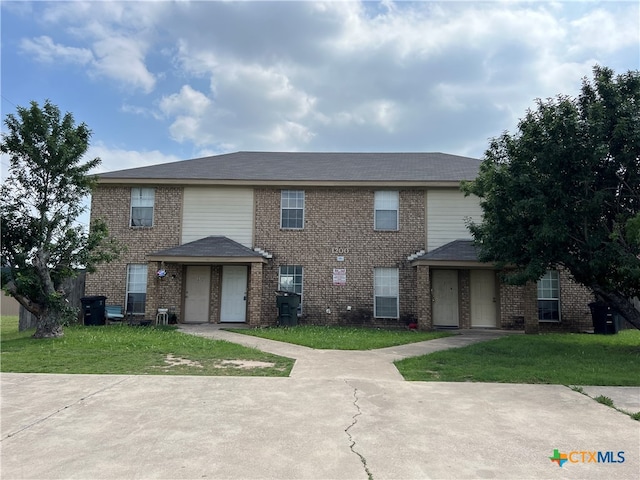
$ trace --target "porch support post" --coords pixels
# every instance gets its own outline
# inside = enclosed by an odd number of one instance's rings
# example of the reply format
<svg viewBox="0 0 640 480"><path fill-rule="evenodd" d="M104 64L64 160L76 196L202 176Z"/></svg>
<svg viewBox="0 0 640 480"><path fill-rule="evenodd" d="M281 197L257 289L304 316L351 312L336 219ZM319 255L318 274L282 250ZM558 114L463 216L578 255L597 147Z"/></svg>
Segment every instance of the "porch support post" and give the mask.
<svg viewBox="0 0 640 480"><path fill-rule="evenodd" d="M471 329L471 302L470 304L471 296L470 298L471 284L470 270L466 269L467 270L459 270L458 276L459 280L459 312L460 328L465 329Z"/></svg>
<svg viewBox="0 0 640 480"><path fill-rule="evenodd" d="M417 281L417 299L418 327L422 330L433 330L433 324L431 308L431 297L430 274L429 265L417 265Z"/></svg>
<svg viewBox="0 0 640 480"><path fill-rule="evenodd" d="M257 327L261 325L262 319L262 295L263 289L262 285L263 269L263 264L257 262L250 265L250 276L248 292L248 322L250 326Z"/></svg>
<svg viewBox="0 0 640 480"><path fill-rule="evenodd" d="M529 282L523 287L524 305L524 325L526 334L537 334L540 332L538 316L537 295L537 283Z"/></svg>
<svg viewBox="0 0 640 480"><path fill-rule="evenodd" d="M145 315L144 320L155 320L157 311L162 293L162 284L157 276L156 272L161 268L161 261L149 261L147 264L147 289L145 303ZM124 308L126 309L126 304Z"/></svg>

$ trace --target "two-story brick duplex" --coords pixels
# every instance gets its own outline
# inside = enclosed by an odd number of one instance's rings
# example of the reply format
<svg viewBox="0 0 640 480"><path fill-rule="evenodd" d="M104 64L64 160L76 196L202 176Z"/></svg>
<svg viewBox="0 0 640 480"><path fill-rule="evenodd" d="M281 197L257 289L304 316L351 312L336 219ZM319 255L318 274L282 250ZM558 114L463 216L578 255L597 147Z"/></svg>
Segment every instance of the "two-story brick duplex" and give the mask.
<svg viewBox="0 0 640 480"><path fill-rule="evenodd" d="M159 308L169 308L181 322L245 322L253 326L276 324L276 290L292 290L301 294L300 321L322 324L404 325L409 319L417 319L421 329L435 326L520 328L581 330L590 326L589 293L573 285L563 272L551 272L536 285L517 287L502 284L494 266L478 262L465 222L482 218L478 199L462 195L459 182L476 178L480 160L439 153L308 153L240 152L101 174L92 198L91 217L106 220L110 233L127 247L117 262L103 265L86 280L87 295L107 295L108 303L123 305L126 310L152 320Z"/></svg>

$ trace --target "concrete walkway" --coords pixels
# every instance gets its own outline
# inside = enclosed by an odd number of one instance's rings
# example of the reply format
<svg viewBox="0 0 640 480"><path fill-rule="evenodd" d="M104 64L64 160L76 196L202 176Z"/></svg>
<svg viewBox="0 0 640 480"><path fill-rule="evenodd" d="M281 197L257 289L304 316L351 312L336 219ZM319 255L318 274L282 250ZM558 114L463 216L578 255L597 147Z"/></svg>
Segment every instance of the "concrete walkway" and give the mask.
<svg viewBox="0 0 640 480"><path fill-rule="evenodd" d="M456 330L456 335L439 339L367 351L317 350L302 346L230 332L222 329L220 325L204 324L182 324L179 329L186 333L235 343L297 360L289 377L300 379L358 379L376 381L404 381L393 362L397 360L424 355L438 351L467 346L472 344L495 339L507 335L517 335L523 333L511 331L484 329ZM612 399L615 407L630 413L640 412L640 387L580 386L586 396L595 398L601 395Z"/></svg>
<svg viewBox="0 0 640 480"><path fill-rule="evenodd" d="M1 375L1 479L312 479L544 479L636 479L640 470L640 423L565 386L468 383L406 382L393 370L392 360L489 338L502 332L474 332L446 339L368 352L319 351L198 326L187 326L192 333L233 341L297 359L291 378L100 375L58 375L5 373ZM562 467L550 460L556 450L570 459ZM640 405L640 388L627 391Z"/></svg>
<svg viewBox="0 0 640 480"><path fill-rule="evenodd" d="M189 325L185 323L179 327L183 332L215 339L224 340L282 356L297 359L290 376L299 379L361 379L386 381L391 380L400 381L404 379L392 363L397 360L464 346L501 337L513 332L494 330L463 330L457 335L434 340L367 351L325 350L315 350L310 348L222 330L218 325L204 324Z"/></svg>

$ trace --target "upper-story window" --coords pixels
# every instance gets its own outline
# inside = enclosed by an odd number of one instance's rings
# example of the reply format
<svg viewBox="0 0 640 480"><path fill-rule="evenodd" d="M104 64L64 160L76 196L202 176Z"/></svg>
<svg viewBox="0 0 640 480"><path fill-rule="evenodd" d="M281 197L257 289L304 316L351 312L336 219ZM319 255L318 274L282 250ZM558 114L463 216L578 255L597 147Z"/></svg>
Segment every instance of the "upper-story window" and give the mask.
<svg viewBox="0 0 640 480"><path fill-rule="evenodd" d="M305 194L303 190L282 190L281 195L281 229L302 229L304 226L304 212Z"/></svg>
<svg viewBox="0 0 640 480"><path fill-rule="evenodd" d="M549 270L543 277L539 279L537 284L538 294L538 310L539 320L544 321L560 321L560 287L559 272L556 270Z"/></svg>
<svg viewBox="0 0 640 480"><path fill-rule="evenodd" d="M376 191L374 201L375 206L374 227L375 230L390 230L395 231L399 229L398 223L399 197L399 191Z"/></svg>
<svg viewBox="0 0 640 480"><path fill-rule="evenodd" d="M131 188L131 217L130 226L135 227L151 227L153 224L154 202L155 198L155 188Z"/></svg>

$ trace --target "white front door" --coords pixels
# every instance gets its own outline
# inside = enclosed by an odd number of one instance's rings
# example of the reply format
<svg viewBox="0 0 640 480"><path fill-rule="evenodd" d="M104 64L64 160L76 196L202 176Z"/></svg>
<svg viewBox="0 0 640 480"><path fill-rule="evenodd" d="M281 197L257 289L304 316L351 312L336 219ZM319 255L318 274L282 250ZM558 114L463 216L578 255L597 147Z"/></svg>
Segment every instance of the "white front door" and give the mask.
<svg viewBox="0 0 640 480"><path fill-rule="evenodd" d="M494 270L471 270L470 274L471 314L471 327L497 327L496 288L496 279Z"/></svg>
<svg viewBox="0 0 640 480"><path fill-rule="evenodd" d="M209 310L210 288L211 273L210 266L187 266L186 271L185 294L185 302L184 323L203 323L209 321Z"/></svg>
<svg viewBox="0 0 640 480"><path fill-rule="evenodd" d="M246 322L246 306L247 284L248 270L246 266L236 266L224 265L222 271L222 285L220 322Z"/></svg>
<svg viewBox="0 0 640 480"><path fill-rule="evenodd" d="M432 306L433 326L455 327L459 327L458 294L458 270L433 270L432 283Z"/></svg>

